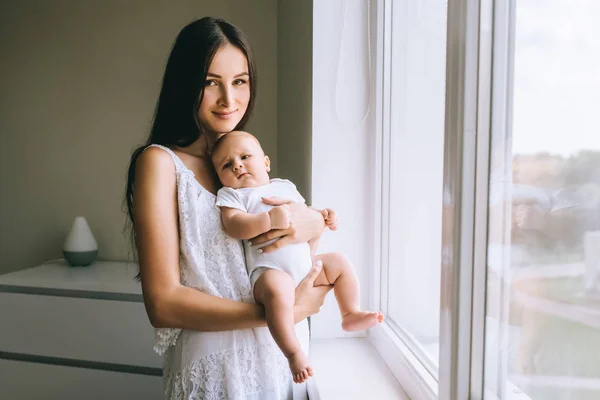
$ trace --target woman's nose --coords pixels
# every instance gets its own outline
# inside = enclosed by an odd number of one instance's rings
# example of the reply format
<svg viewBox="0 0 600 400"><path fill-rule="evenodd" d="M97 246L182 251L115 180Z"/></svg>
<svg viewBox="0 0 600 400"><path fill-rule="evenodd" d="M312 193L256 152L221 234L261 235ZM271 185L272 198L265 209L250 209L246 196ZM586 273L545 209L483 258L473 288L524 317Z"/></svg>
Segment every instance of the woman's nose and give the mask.
<svg viewBox="0 0 600 400"><path fill-rule="evenodd" d="M222 86L221 95L219 101L219 105L228 108L231 103L231 98L232 94L231 89L229 86L224 85Z"/></svg>

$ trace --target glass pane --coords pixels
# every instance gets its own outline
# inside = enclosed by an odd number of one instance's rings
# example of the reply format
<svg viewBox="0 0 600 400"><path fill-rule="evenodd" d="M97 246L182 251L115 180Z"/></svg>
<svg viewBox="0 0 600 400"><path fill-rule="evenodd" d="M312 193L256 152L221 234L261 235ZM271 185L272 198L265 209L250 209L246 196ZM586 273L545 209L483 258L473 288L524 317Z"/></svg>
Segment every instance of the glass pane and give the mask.
<svg viewBox="0 0 600 400"><path fill-rule="evenodd" d="M493 130L490 184L485 380L485 389L502 399L585 400L600 399L600 22L600 2L593 0L516 0L516 11L512 120L507 123L513 130Z"/></svg>
<svg viewBox="0 0 600 400"><path fill-rule="evenodd" d="M446 0L399 0L392 3L391 119L390 124L389 172L390 202L389 225L388 320L432 371L437 372L439 333L441 241L445 90L446 20Z"/></svg>

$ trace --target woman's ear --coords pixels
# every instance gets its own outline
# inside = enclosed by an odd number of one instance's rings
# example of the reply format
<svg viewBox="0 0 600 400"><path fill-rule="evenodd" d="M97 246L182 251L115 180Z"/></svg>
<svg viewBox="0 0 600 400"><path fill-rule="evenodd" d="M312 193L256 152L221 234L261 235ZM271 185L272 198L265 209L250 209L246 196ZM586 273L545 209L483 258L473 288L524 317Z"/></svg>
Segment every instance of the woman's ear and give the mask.
<svg viewBox="0 0 600 400"><path fill-rule="evenodd" d="M265 163L266 171L269 172L270 172L270 161L269 157L265 155Z"/></svg>

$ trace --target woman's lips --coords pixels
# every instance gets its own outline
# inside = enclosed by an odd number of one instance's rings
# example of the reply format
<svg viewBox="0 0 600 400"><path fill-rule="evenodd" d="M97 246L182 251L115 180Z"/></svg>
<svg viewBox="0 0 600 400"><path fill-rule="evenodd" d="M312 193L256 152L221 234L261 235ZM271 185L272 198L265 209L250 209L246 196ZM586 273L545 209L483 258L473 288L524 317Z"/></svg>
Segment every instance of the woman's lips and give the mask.
<svg viewBox="0 0 600 400"><path fill-rule="evenodd" d="M230 118L235 114L236 110L232 110L234 111L226 112L213 112L213 113L217 118L221 119L226 120Z"/></svg>

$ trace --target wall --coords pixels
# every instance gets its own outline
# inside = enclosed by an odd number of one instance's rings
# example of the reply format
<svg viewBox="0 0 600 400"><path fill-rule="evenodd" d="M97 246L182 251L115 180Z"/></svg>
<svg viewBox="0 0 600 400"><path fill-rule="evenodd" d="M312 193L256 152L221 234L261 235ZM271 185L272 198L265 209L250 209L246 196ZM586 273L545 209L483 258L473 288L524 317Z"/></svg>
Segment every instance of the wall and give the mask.
<svg viewBox="0 0 600 400"><path fill-rule="evenodd" d="M374 70L375 54L371 56L371 70L369 70L369 51L367 29L367 4L371 5L371 47L375 48L375 5L365 1L348 1L344 10L344 0L331 0L319 2L278 0L278 143L280 176L293 180L309 204L319 207L331 207L337 211L342 221L338 232L325 232L319 247L319 252L340 251L349 256L354 262L362 287L361 304L366 307L372 270L373 250L364 245L366 237L372 234L374 227L370 212L374 205L373 179L375 172L374 98L375 82ZM354 336L365 334L348 334L341 331L339 313L335 298L332 293L327 298L321 313L312 317L312 334L314 338Z"/></svg>
<svg viewBox="0 0 600 400"><path fill-rule="evenodd" d="M256 113L248 129L257 134L277 167L277 0L231 1L191 0L187 1L131 1L109 0L100 2L69 0L4 0L0 5L0 85L2 92L0 113L0 273L34 266L46 260L61 257L62 244L75 216L82 215L87 218L99 244L99 259L121 260L129 257L129 248L122 232L126 215L121 210L125 181L125 173L131 151L147 137L168 52L179 30L193 19L208 15L222 17L239 26L249 37L256 53L260 83Z"/></svg>
<svg viewBox="0 0 600 400"><path fill-rule="evenodd" d="M337 232L326 232L320 244L320 252L339 251L344 253L354 262L361 286L361 304L366 307L373 268L373 249L367 246L375 229L372 214L374 207L375 147L375 106L374 102L375 78L375 53L372 51L369 65L369 48L375 49L375 2L333 0L314 3L313 18L313 121L311 189L313 206L330 207L337 211L340 219L340 226ZM356 336L342 332L340 325L341 320L334 296L330 295L320 313L313 317L313 337ZM369 4L371 8L371 32L369 45L367 10Z"/></svg>
<svg viewBox="0 0 600 400"><path fill-rule="evenodd" d="M312 116L312 83L313 73L312 69L313 33L312 21L313 17L313 8L312 1L278 0L278 44L277 48L278 66L278 87L277 91L278 105L278 165L280 177L290 179L294 183L310 205L311 199Z"/></svg>

